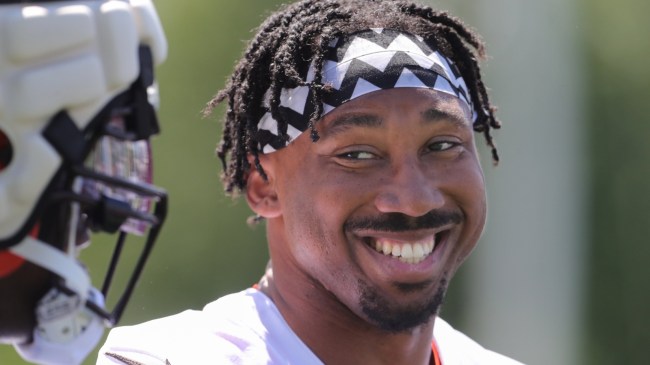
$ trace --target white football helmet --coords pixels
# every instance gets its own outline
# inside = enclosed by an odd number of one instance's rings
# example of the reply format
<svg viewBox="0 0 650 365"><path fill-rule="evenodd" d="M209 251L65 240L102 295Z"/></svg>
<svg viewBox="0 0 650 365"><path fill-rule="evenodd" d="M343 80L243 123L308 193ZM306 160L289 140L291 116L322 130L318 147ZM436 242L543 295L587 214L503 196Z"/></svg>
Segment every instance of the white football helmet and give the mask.
<svg viewBox="0 0 650 365"><path fill-rule="evenodd" d="M18 350L26 359L39 363L59 363L72 364L80 362L98 341L105 326L111 326L118 321L138 279L166 215L167 195L163 190L152 185L152 165L149 138L160 131L156 115L158 96L153 69L166 58L167 46L160 22L151 0L102 0L64 1L0 1L0 254L14 259L0 259L0 280L9 280L9 263L24 259L53 273L52 287L35 308L37 324L31 344L16 344ZM118 234L117 243L101 290L94 289L85 266L77 258L87 229ZM111 311L104 304L125 239L129 233L145 236L143 248L128 282Z"/></svg>

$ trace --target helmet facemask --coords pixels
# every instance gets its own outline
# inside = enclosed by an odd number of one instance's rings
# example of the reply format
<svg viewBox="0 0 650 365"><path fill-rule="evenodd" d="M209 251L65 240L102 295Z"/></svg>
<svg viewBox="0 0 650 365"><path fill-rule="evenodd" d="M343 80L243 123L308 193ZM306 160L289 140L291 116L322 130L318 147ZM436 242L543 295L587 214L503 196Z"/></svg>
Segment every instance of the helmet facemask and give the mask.
<svg viewBox="0 0 650 365"><path fill-rule="evenodd" d="M152 184L152 160L149 137L158 131L155 109L148 100L155 86L150 71L153 66L148 48L142 47L140 53L142 74L127 91L115 97L88 125L83 131L78 130L66 112L60 112L53 118L43 132L45 137L59 153L63 159L62 166L43 198L43 208L60 207L61 212L46 217L65 217L65 230L50 229L52 237L43 237L74 259L85 242L85 234L87 230L117 234L117 241L101 289L101 294L107 299L120 257L129 235L133 234L145 237L142 249L129 279L112 310L105 309L95 301L85 298L85 306L111 326L118 322L128 301L151 251L166 215L167 203L167 193ZM80 290L61 276L55 280L55 287L66 295L80 295Z"/></svg>

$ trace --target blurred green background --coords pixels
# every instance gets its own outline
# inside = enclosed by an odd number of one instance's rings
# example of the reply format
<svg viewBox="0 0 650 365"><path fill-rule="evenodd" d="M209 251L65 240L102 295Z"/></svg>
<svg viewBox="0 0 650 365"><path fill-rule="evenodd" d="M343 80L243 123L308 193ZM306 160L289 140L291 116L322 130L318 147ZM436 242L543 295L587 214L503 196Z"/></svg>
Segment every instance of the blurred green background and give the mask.
<svg viewBox="0 0 650 365"><path fill-rule="evenodd" d="M650 21L650 3L639 0L587 0L538 2L517 0L470 0L453 2L439 0L433 5L450 10L483 33L491 57L483 68L505 127L496 135L503 161L496 169L484 158L491 206L486 237L454 282L443 315L453 324L487 346L531 364L646 364L650 333L650 218L650 142L650 89ZM169 57L157 74L161 89L161 121L164 133L154 140L155 182L170 193L170 212L162 233L120 325L128 325L189 309L197 309L220 296L252 285L262 274L267 258L263 226L250 230L245 221L250 214L244 201L224 197L219 177L221 167L213 152L219 139L221 108L213 118L203 119L200 112L206 102L220 89L255 28L281 1L157 0L157 6L169 43ZM542 209L521 201L515 194L552 199L552 188L547 198L540 188L521 190L531 176L536 182L563 192L566 176L573 176L568 191L579 198ZM103 277L103 266L110 254L111 241L101 235L83 255L96 281ZM501 244L509 249L495 262L513 263L513 271L497 277L497 286L481 285L477 278ZM504 211L523 216L538 228L527 230L525 238L500 238L514 223ZM500 326L487 335L479 328L486 318L499 318L501 311L513 315L512 320L499 319ZM0 347L0 365L23 364L8 346ZM521 287L540 294L530 303L515 298ZM546 101L549 93L570 92L570 102ZM503 300L492 305L472 293L483 290ZM571 346L536 350L547 338L551 344L555 338ZM535 323L546 323L550 331L540 331L515 317L519 314ZM560 260L537 262L535 257L552 250ZM546 90L541 85L545 77L560 74L559 81ZM553 279L547 291L535 287L545 275ZM559 230L552 218L569 226L570 235L556 234ZM527 152L548 159L517 160ZM539 236L547 236L548 246L531 243ZM537 75L541 81L528 82L517 75ZM563 56L573 64L571 73L563 68ZM530 105L517 99L517 94L527 94ZM569 339L561 339L569 321ZM564 43L566 50L550 47ZM94 355L85 363L94 364ZM561 272L559 279L550 274ZM498 69L507 62L507 70Z"/></svg>

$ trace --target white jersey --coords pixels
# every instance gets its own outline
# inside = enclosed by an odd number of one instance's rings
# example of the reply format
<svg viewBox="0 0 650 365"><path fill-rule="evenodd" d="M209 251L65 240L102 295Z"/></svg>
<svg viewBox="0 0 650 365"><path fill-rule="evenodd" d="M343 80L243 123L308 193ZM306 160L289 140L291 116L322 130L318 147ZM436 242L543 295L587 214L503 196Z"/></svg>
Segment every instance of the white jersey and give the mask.
<svg viewBox="0 0 650 365"><path fill-rule="evenodd" d="M322 365L322 361L312 352L290 328L272 301L260 291L253 288L225 296L209 304L201 311L188 311L135 326L114 328L98 355L97 365L136 364L156 365L217 364L244 364L248 365L267 364ZM435 322L434 339L442 365L454 365L493 364L514 365L520 363L485 349L438 317Z"/></svg>

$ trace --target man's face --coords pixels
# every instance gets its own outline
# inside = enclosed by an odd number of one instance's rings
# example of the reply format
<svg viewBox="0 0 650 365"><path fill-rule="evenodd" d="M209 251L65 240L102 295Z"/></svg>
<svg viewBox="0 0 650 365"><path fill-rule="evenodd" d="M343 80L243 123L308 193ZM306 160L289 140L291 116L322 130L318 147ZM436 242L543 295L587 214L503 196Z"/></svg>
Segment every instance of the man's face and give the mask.
<svg viewBox="0 0 650 365"><path fill-rule="evenodd" d="M474 135L467 108L454 97L429 89L401 88L374 92L352 100L335 109L317 123L320 140L313 144L307 131L286 148L261 158L277 197L280 213L269 225L279 224L280 229L269 228L269 240L274 269L291 273L292 278L325 291L363 320L388 331L399 332L427 323L437 313L449 280L474 247L482 231L486 216L484 181L474 142Z"/></svg>

